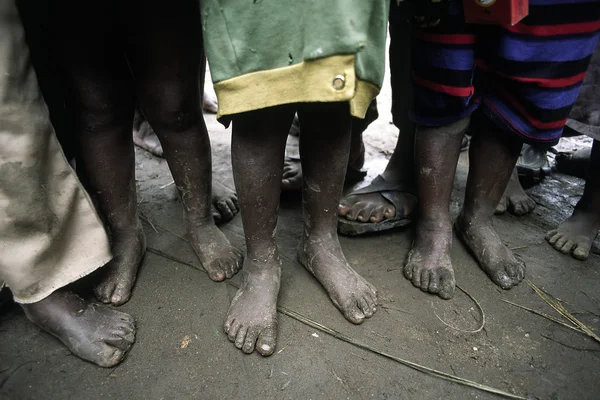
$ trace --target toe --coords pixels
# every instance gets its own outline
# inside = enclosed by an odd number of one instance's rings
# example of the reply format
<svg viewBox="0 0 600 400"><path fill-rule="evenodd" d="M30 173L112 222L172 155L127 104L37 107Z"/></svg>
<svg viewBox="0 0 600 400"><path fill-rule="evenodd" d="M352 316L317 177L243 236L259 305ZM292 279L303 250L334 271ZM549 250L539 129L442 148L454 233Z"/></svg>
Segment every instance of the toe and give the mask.
<svg viewBox="0 0 600 400"><path fill-rule="evenodd" d="M549 242L554 248L555 246L555 244L562 238L562 234L561 233L557 231L554 235L550 237Z"/></svg>
<svg viewBox="0 0 600 400"><path fill-rule="evenodd" d="M226 323L225 327L225 330L228 335L228 339L233 343L236 339L241 326L241 324L235 320L233 320L229 325L229 327Z"/></svg>
<svg viewBox="0 0 600 400"><path fill-rule="evenodd" d="M512 209L512 213L517 216L521 216L524 214L525 214L522 203L519 201L518 201L511 203L513 204Z"/></svg>
<svg viewBox="0 0 600 400"><path fill-rule="evenodd" d="M370 216L369 221L374 223L378 223L384 220L384 212L385 207L381 206L380 206L373 209Z"/></svg>
<svg viewBox="0 0 600 400"><path fill-rule="evenodd" d="M230 215L234 216L237 214L238 210L232 199L227 199L226 202L227 206L229 209Z"/></svg>
<svg viewBox="0 0 600 400"><path fill-rule="evenodd" d="M258 335L258 333L256 329L249 329L246 335L246 338L243 345L242 350L244 353L249 354L253 352L255 347L256 342Z"/></svg>
<svg viewBox="0 0 600 400"><path fill-rule="evenodd" d="M226 276L224 272L217 261L211 263L207 271L210 279L217 282L220 282L224 280Z"/></svg>
<svg viewBox="0 0 600 400"><path fill-rule="evenodd" d="M571 240L567 240L559 250L561 252L564 254L569 254L576 244Z"/></svg>
<svg viewBox="0 0 600 400"><path fill-rule="evenodd" d="M368 222L372 214L372 207L365 206L362 210L360 210L358 214L357 219L360 222Z"/></svg>
<svg viewBox="0 0 600 400"><path fill-rule="evenodd" d="M372 296L368 295L370 296L365 296L365 299L367 303L373 314L377 311L377 303Z"/></svg>
<svg viewBox="0 0 600 400"><path fill-rule="evenodd" d="M111 303L116 306L124 305L130 299L131 295L131 289L130 285L124 285L118 284L116 287L111 297Z"/></svg>
<svg viewBox="0 0 600 400"><path fill-rule="evenodd" d="M369 305L366 299L364 297L359 300L359 306L362 311L363 314L366 318L370 318L373 314L372 308Z"/></svg>
<svg viewBox="0 0 600 400"><path fill-rule="evenodd" d="M135 338L127 334L123 333L124 337L117 335L111 335L111 337L105 340L105 343L109 345L119 349L123 351L128 351L131 346Z"/></svg>
<svg viewBox="0 0 600 400"><path fill-rule="evenodd" d="M92 361L102 367L108 368L113 367L117 365L124 359L126 352L118 348L111 346L105 343L102 350L95 355L99 358L90 361Z"/></svg>
<svg viewBox="0 0 600 400"><path fill-rule="evenodd" d="M438 295L443 299L448 299L452 298L455 290L455 280L454 275L452 271L444 270L439 277L440 282L439 287L439 291Z"/></svg>
<svg viewBox="0 0 600 400"><path fill-rule="evenodd" d="M496 208L495 213L496 215L500 215L505 213L506 211L506 197L503 196Z"/></svg>
<svg viewBox="0 0 600 400"><path fill-rule="evenodd" d="M503 289L507 290L508 289L512 288L513 285L512 280L508 275L506 271L502 270L500 270L491 276L491 277L494 282Z"/></svg>
<svg viewBox="0 0 600 400"><path fill-rule="evenodd" d="M422 291L427 291L429 287L429 284L431 271L425 269L421 272L420 287Z"/></svg>
<svg viewBox="0 0 600 400"><path fill-rule="evenodd" d="M360 309L355 299L352 299L342 310L344 315L347 320L355 324L361 324L363 321L365 316Z"/></svg>
<svg viewBox="0 0 600 400"><path fill-rule="evenodd" d="M390 206L385 206L383 212L383 217L386 219L390 219L395 217L396 215L396 211L394 207Z"/></svg>
<svg viewBox="0 0 600 400"><path fill-rule="evenodd" d="M248 330L247 328L242 326L239 330L236 337L234 342L235 346L239 349L242 349L246 339L246 335Z"/></svg>
<svg viewBox="0 0 600 400"><path fill-rule="evenodd" d="M560 250L566 243L568 241L568 237L564 236L562 236L555 242L554 246L556 250Z"/></svg>
<svg viewBox="0 0 600 400"><path fill-rule="evenodd" d="M552 244L551 240L558 232L558 230L556 229L549 231L546 234L545 239L551 243Z"/></svg>
<svg viewBox="0 0 600 400"><path fill-rule="evenodd" d="M585 243L587 244L578 244L574 250L573 251L573 257L578 260L583 261L587 260L591 247L591 243L589 244Z"/></svg>
<svg viewBox="0 0 600 400"><path fill-rule="evenodd" d="M276 328L266 328L261 332L259 336L256 344L256 348L259 353L264 356L270 356L274 351L276 347Z"/></svg>
<svg viewBox="0 0 600 400"><path fill-rule="evenodd" d="M430 275L428 291L431 293L436 294L440 292L439 277L439 275L437 271L432 271Z"/></svg>
<svg viewBox="0 0 600 400"><path fill-rule="evenodd" d="M341 201L338 207L338 215L344 217L347 215L350 210L350 206Z"/></svg>
<svg viewBox="0 0 600 400"><path fill-rule="evenodd" d="M421 276L422 270L417 267L419 266L415 266L415 267L413 270L412 278L412 282L415 287L421 287Z"/></svg>
<svg viewBox="0 0 600 400"><path fill-rule="evenodd" d="M102 283L95 288L94 293L98 301L99 301L105 304L109 304L111 302L111 298L112 294L113 293L115 288L115 284L109 283Z"/></svg>
<svg viewBox="0 0 600 400"><path fill-rule="evenodd" d="M412 264L413 263L407 262L404 267L404 270L403 270L405 278L412 281L414 265Z"/></svg>

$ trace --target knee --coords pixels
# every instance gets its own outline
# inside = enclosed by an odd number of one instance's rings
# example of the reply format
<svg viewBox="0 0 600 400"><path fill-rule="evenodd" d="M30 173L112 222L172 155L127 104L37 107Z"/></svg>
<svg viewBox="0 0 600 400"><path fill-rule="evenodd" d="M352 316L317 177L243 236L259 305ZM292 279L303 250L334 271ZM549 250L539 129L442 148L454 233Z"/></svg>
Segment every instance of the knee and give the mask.
<svg viewBox="0 0 600 400"><path fill-rule="evenodd" d="M108 100L96 98L94 95L81 98L77 102L74 107L76 112L78 123L83 131L91 133L99 133L111 131L130 125L133 120L135 103L133 98L128 100L124 98Z"/></svg>
<svg viewBox="0 0 600 400"><path fill-rule="evenodd" d="M159 96L146 101L141 101L141 107L144 114L152 126L158 134L165 133L179 133L188 131L198 126L202 118L198 96L191 95L186 97L182 96L173 95L173 93L164 93Z"/></svg>

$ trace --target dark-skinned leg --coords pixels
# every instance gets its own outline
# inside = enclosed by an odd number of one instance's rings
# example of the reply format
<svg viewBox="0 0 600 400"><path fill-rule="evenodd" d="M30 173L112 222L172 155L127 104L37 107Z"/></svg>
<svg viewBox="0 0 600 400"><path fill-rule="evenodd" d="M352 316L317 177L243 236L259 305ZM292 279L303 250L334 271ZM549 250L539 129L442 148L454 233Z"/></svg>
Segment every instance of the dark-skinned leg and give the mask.
<svg viewBox="0 0 600 400"><path fill-rule="evenodd" d="M500 238L493 228L492 219L497 204L505 190L520 153L522 145L521 141L504 132L486 118L482 118L481 124L472 138L469 156L470 166L465 195L465 200L462 211L456 222L457 234L472 253L482 269L499 286L504 289L509 289L515 286L525 277L525 266L502 242Z"/></svg>
<svg viewBox="0 0 600 400"><path fill-rule="evenodd" d="M109 23L102 23L101 15L108 14L106 7L100 5L92 20L62 24L67 28L72 27L79 33L74 36L69 28L60 35L64 56L63 60L71 91L71 109L75 117L81 158L78 167L83 169L89 191L96 196L101 213L105 216L111 233L113 260L102 269L102 279L94 292L101 302L120 305L129 300L146 247L146 242L137 211L133 144L131 138L132 121L135 104L133 83L122 50ZM72 2L75 12L84 12Z"/></svg>
<svg viewBox="0 0 600 400"><path fill-rule="evenodd" d="M225 331L232 342L246 353L251 353L256 348L259 353L266 356L272 354L275 349L277 333L277 300L280 284L281 264L276 243L277 214L281 189L281 181L286 139L294 114L294 108L290 106L281 106L237 115L233 118L232 153L232 162L234 178L239 197L242 218L246 240L247 253L244 262L242 284L231 303L224 326Z"/></svg>
<svg viewBox="0 0 600 400"><path fill-rule="evenodd" d="M300 150L304 175L303 192L304 231L298 254L299 259L306 269L313 274L322 285L335 305L350 322L357 324L372 316L377 307L377 292L375 288L352 269L345 258L337 236L337 209L342 190L348 159L350 143L351 120L348 103L302 104L299 109L299 116L302 132L300 142Z"/></svg>
<svg viewBox="0 0 600 400"><path fill-rule="evenodd" d="M464 132L468 126L470 118L466 118L452 124L441 127L418 127L416 138L415 165L420 205L415 239L404 268L404 274L414 285L424 291L436 294L445 299L452 298L455 287L455 280L450 255L452 243L452 223L449 209L457 162L460 154L461 143Z"/></svg>
<svg viewBox="0 0 600 400"><path fill-rule="evenodd" d="M411 15L413 6L404 1L401 6L392 5L390 16L390 61L392 96L392 111L394 123L399 129L398 139L394 150L385 170L381 175L386 182L393 184L402 184L409 188L414 188L414 152L415 126L408 116L412 103L413 91L411 69L413 28L407 15ZM396 207L379 193L357 194L350 193L340 201L339 211L340 215L351 221L368 222L376 223L396 216ZM415 196L409 193L397 192L398 201L404 205L404 217L413 213L417 206L417 202Z"/></svg>
<svg viewBox="0 0 600 400"><path fill-rule="evenodd" d="M168 4L154 1L139 4L141 15L133 33L128 54L135 80L140 107L162 143L165 156L181 197L190 243L211 279L221 281L236 274L241 266L242 254L232 246L227 238L215 225L211 208L211 192L212 170L210 141L201 110L200 93L198 85L202 52L202 41L198 1L185 0Z"/></svg>
<svg viewBox="0 0 600 400"><path fill-rule="evenodd" d="M555 229L547 233L546 238L553 247L565 254L571 253L573 257L579 260L587 260L591 247L600 227L600 145L598 145L598 141L594 141L588 168L588 174L583 195L577 204L571 216Z"/></svg>

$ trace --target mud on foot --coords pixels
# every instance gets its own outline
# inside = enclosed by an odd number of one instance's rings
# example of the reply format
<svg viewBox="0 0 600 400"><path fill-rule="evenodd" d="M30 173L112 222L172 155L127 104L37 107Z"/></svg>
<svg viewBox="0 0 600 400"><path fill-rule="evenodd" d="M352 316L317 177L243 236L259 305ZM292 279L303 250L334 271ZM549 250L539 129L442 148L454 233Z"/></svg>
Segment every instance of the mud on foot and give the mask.
<svg viewBox="0 0 600 400"><path fill-rule="evenodd" d="M112 247L113 259L100 270L102 275L101 281L94 290L95 295L99 301L117 306L124 304L130 299L133 287L134 286L139 268L143 260L146 250L146 240L143 229L139 220L135 229L126 231L112 232Z"/></svg>
<svg viewBox="0 0 600 400"><path fill-rule="evenodd" d="M404 276L424 292L435 294L444 299L452 299L455 289L455 278L450 256L450 251L452 243L452 226L450 222L445 223L438 221L428 222L422 218L418 223L415 240L407 258L404 268Z"/></svg>
<svg viewBox="0 0 600 400"><path fill-rule="evenodd" d="M574 258L582 261L588 258L593 242L600 228L600 222L597 217L596 213L583 211L576 208L572 215L555 229L548 232L545 239L557 250L565 254L571 253Z"/></svg>
<svg viewBox="0 0 600 400"><path fill-rule="evenodd" d="M330 235L312 236L305 233L298 250L298 258L300 262L324 287L333 303L342 313L346 319L355 324L361 324L365 318L369 318L375 313L378 302L377 297L377 291L373 285L368 282L352 269L346 260L336 237Z"/></svg>
<svg viewBox="0 0 600 400"><path fill-rule="evenodd" d="M525 264L516 258L514 254L503 244L500 238L493 228L490 219L480 220L467 219L462 213L458 218L455 224L456 231L460 239L471 252L479 264L480 268L487 273L491 280L503 289L510 289L518 284L524 279L525 273Z"/></svg>
<svg viewBox="0 0 600 400"><path fill-rule="evenodd" d="M250 354L256 349L261 355L266 356L272 355L276 347L277 333L277 300L279 291L281 274L280 263L276 256L264 263L246 258L244 264L243 281L232 302L228 311L224 327L225 332L231 342L245 353Z"/></svg>
<svg viewBox="0 0 600 400"><path fill-rule="evenodd" d="M218 229L211 220L205 223L188 224L188 234L190 243L201 263L211 280L219 282L232 277L238 272L242 265L243 256L240 250L233 247L223 232Z"/></svg>
<svg viewBox="0 0 600 400"><path fill-rule="evenodd" d="M102 367L114 367L122 361L135 340L135 328L133 318L129 315L98 304L90 303L71 292L63 291L57 291L38 303L21 305L28 318L42 329L56 337L74 354L83 359L94 363Z"/></svg>

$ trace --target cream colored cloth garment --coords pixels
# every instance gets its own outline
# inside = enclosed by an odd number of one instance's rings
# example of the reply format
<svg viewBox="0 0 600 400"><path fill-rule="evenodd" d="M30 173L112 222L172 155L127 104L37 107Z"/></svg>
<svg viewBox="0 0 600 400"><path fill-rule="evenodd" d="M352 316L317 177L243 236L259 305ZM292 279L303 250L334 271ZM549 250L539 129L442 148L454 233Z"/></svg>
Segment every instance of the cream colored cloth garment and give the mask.
<svg viewBox="0 0 600 400"><path fill-rule="evenodd" d="M17 302L26 303L36 302L46 297L54 291L90 273L109 261L111 257L107 236L90 200L64 156L51 125L47 108L44 102L31 64L22 26L14 0L2 0L0 4L0 286L2 280L11 289Z"/></svg>

